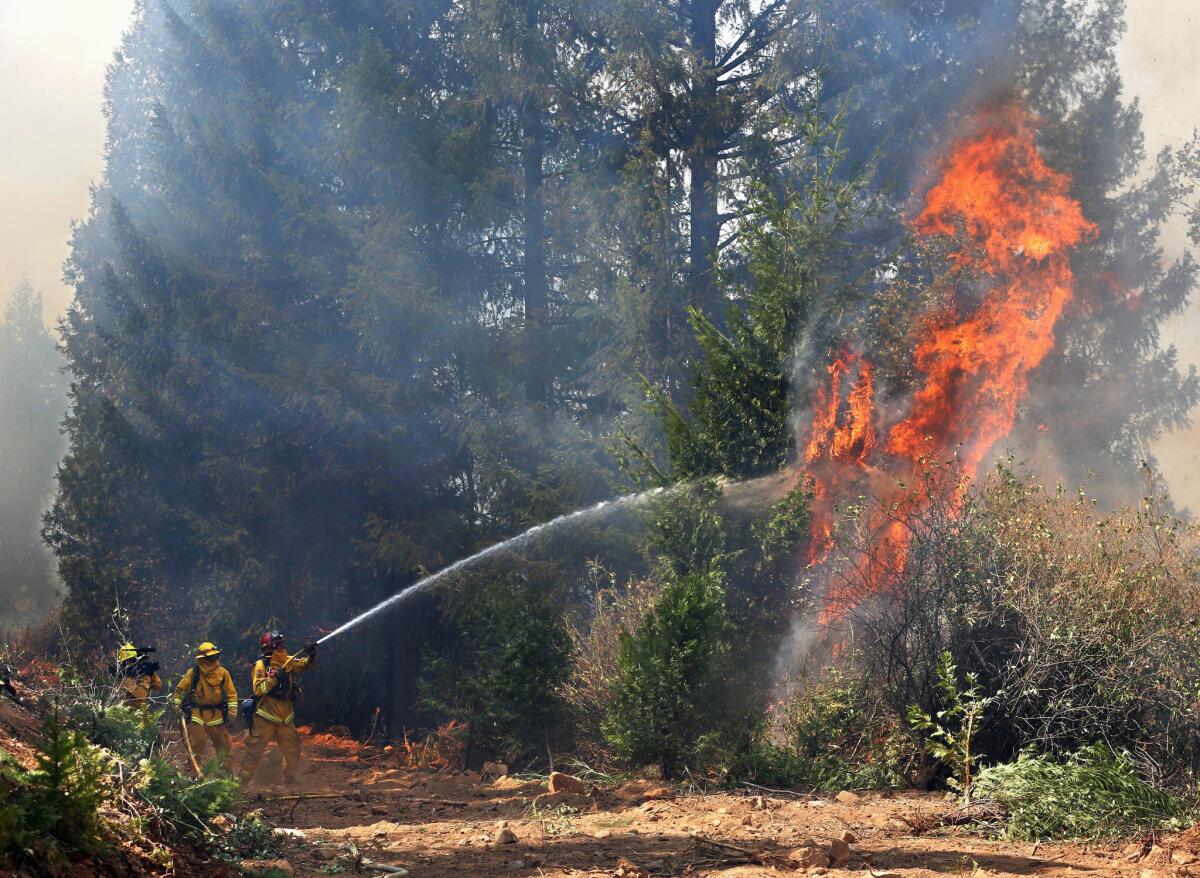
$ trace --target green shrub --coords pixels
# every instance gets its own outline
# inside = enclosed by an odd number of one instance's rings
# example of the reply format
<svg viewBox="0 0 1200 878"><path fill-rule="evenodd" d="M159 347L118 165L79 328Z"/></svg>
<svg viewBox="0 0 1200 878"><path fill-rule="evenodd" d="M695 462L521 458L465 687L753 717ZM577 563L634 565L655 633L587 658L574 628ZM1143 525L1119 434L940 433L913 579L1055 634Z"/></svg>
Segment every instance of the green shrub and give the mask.
<svg viewBox="0 0 1200 878"><path fill-rule="evenodd" d="M0 809L0 855L22 858L32 853L36 860L58 860L64 849L99 853L105 846L100 835L99 810L106 794L106 779L113 761L105 751L89 744L82 732L69 727L56 706L45 721L39 743L36 769L27 772L6 753L0 763L0 789L4 794Z"/></svg>
<svg viewBox="0 0 1200 878"><path fill-rule="evenodd" d="M815 761L802 756L793 748L770 740L768 731L760 728L751 730L745 743L733 752L724 773L726 783L735 786L746 782L772 788L813 790L837 786L843 788L850 785L851 769L845 761L835 756Z"/></svg>
<svg viewBox="0 0 1200 878"><path fill-rule="evenodd" d="M965 686L959 686L958 670L949 651L945 651L937 664L937 688L941 703L935 714L927 714L916 705L910 706L907 717L911 729L924 736L925 751L950 770L951 775L947 780L948 785L962 794L969 803L971 794L973 758L972 745L982 725L984 714L997 697L983 695L976 675L969 672L965 675Z"/></svg>
<svg viewBox="0 0 1200 878"><path fill-rule="evenodd" d="M1116 752L1103 744L1094 744L1073 754L1065 762L1043 755L1024 753L1015 762L984 768L975 782L975 797L998 803L1009 814L1004 835L1011 839L1030 840L1127 835L1139 829L1155 828L1181 821L1186 815L1185 802L1147 783L1128 756Z"/></svg>
<svg viewBox="0 0 1200 878"><path fill-rule="evenodd" d="M811 520L812 491L810 483L805 482L789 491L781 500L771 506L764 518L752 524L751 531L759 550L758 566L760 570L774 564L779 558L793 552L808 533Z"/></svg>
<svg viewBox="0 0 1200 878"><path fill-rule="evenodd" d="M229 810L236 802L239 789L236 779L230 776L211 776L201 780L194 780L182 774L171 764L158 757L141 761L137 789L142 798L154 807L165 820L182 832L194 834L209 834L208 822L218 814Z"/></svg>
<svg viewBox="0 0 1200 878"><path fill-rule="evenodd" d="M726 778L731 783L749 782L775 788L823 790L855 788L889 788L905 785L905 769L914 757L914 745L897 724L881 714L865 682L844 671L830 668L822 679L813 683L784 707L784 715L772 725L764 722L752 728L730 760ZM853 657L848 657L845 664L853 665Z"/></svg>
<svg viewBox="0 0 1200 878"><path fill-rule="evenodd" d="M255 810L238 817L230 830L217 838L216 847L221 857L232 862L248 859L265 859L278 856L282 850L280 843L271 826L264 821L261 811Z"/></svg>
<svg viewBox="0 0 1200 878"><path fill-rule="evenodd" d="M134 764L147 757L158 740L157 714L132 709L123 705L105 706L97 702L77 702L69 707L69 715L72 725L85 733L91 743L111 750L124 761Z"/></svg>
<svg viewBox="0 0 1200 878"><path fill-rule="evenodd" d="M664 778L673 778L679 769L695 767L716 726L705 693L713 681L711 672L719 655L728 650L723 581L718 570L681 576L667 583L652 613L644 619L636 633L622 633L617 660L619 671L602 730L619 758L640 764L657 763Z"/></svg>

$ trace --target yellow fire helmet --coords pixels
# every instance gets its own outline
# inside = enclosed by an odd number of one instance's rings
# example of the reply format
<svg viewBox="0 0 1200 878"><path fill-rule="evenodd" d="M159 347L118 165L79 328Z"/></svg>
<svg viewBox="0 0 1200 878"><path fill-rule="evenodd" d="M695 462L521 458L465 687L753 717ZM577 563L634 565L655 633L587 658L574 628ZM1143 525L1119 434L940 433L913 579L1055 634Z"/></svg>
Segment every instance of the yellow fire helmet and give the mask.
<svg viewBox="0 0 1200 878"><path fill-rule="evenodd" d="M137 654L136 648L132 642L127 642L118 649L117 656L118 661L124 661L128 659L136 658Z"/></svg>
<svg viewBox="0 0 1200 878"><path fill-rule="evenodd" d="M211 642L202 642L197 649L197 658L201 658L214 657L220 654L220 650Z"/></svg>

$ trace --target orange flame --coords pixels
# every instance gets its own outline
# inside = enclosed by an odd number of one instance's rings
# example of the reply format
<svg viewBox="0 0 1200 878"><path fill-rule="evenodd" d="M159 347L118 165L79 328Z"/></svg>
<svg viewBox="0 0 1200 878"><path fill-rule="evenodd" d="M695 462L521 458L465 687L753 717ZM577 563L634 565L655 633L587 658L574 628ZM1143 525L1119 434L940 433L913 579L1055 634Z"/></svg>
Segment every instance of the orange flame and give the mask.
<svg viewBox="0 0 1200 878"><path fill-rule="evenodd" d="M1056 323L1073 296L1074 279L1069 261L1072 250L1098 233L1070 194L1071 178L1049 167L1037 149L1034 118L1016 104L982 113L972 133L954 142L912 228L921 236L949 236L957 243L950 259L988 289L972 312L960 304L928 318L928 330L916 348L915 363L924 380L912 398L910 411L892 426L881 449L875 449L874 383L869 362L845 354L829 366L830 386L815 393L812 425L805 456L815 493L809 561L823 560L832 541L834 504L859 486L865 475L880 472L890 478L872 480L883 504L901 512L918 510L932 501L919 474L925 460L945 460L956 454L965 480L971 479L991 449L1011 431L1031 374L1054 348ZM868 592L882 590L905 563L908 533L898 516L870 523L877 542L875 556L860 563ZM841 617L860 596L831 585L824 622ZM847 396L845 416L840 397L842 379L853 368L859 377ZM919 487L902 489L903 481Z"/></svg>
<svg viewBox="0 0 1200 878"><path fill-rule="evenodd" d="M812 538L810 542L809 563L818 563L828 551L833 532L834 503L841 487L847 480L844 470L848 467L853 471L864 469L876 442L874 419L874 379L871 365L859 355L846 351L828 367L830 386L828 392L819 387L815 394L813 422L805 456L813 479ZM843 376L856 371L857 376L852 383L843 404L841 393Z"/></svg>
<svg viewBox="0 0 1200 878"><path fill-rule="evenodd" d="M922 235L961 235L966 239L952 257L962 266L995 279L975 313L964 320L948 312L916 349L916 366L927 378L915 396L911 414L892 429L886 447L889 453L916 461L931 454L945 457L957 447L964 471L969 478L997 441L1011 432L1018 405L1028 390L1028 376L1055 347L1054 327L1072 295L1074 279L1069 262L1070 251L1097 232L1070 194L1071 178L1048 167L1037 150L1032 117L1014 106L996 114L978 135L956 143L940 180L930 191L913 227Z"/></svg>

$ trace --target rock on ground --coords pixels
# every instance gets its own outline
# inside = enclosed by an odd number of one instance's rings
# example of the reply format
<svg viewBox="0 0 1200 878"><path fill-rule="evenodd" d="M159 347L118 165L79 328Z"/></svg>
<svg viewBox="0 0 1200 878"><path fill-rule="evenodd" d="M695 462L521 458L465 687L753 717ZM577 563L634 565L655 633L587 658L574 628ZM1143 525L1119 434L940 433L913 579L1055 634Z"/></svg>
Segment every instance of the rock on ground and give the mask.
<svg viewBox="0 0 1200 878"><path fill-rule="evenodd" d="M586 786L580 778L560 772L555 771L550 774L548 784L548 792L553 793L561 792L573 794L584 795L587 791Z"/></svg>
<svg viewBox="0 0 1200 878"><path fill-rule="evenodd" d="M263 873L276 872L291 875L295 874L294 867L285 859L265 859L261 860L251 859L241 861L240 868L245 873Z"/></svg>

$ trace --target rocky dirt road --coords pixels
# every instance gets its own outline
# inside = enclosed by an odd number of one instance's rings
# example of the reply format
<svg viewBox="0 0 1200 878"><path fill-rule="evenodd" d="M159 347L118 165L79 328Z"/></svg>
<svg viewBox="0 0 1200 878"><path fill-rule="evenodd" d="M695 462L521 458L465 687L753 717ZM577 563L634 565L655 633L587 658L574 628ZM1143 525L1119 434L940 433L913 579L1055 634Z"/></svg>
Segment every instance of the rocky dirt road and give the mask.
<svg viewBox="0 0 1200 878"><path fill-rule="evenodd" d="M826 798L727 793L661 796L652 782L629 782L579 794L547 794L545 783L508 778L482 779L474 773L450 774L401 770L392 756L327 739L328 746L309 746L303 793L329 798L275 799L276 791L263 790L258 804L274 825L298 831L287 839L286 859L299 876L354 872L356 861L407 869L414 878L457 876L618 876L692 875L743 878L791 873L847 878L923 878L927 876L1041 876L1045 878L1086 875L1149 878L1193 871L1190 835L1093 845L1034 845L997 841L959 829L917 833L912 827L951 808L940 796L908 793L846 793Z"/></svg>

